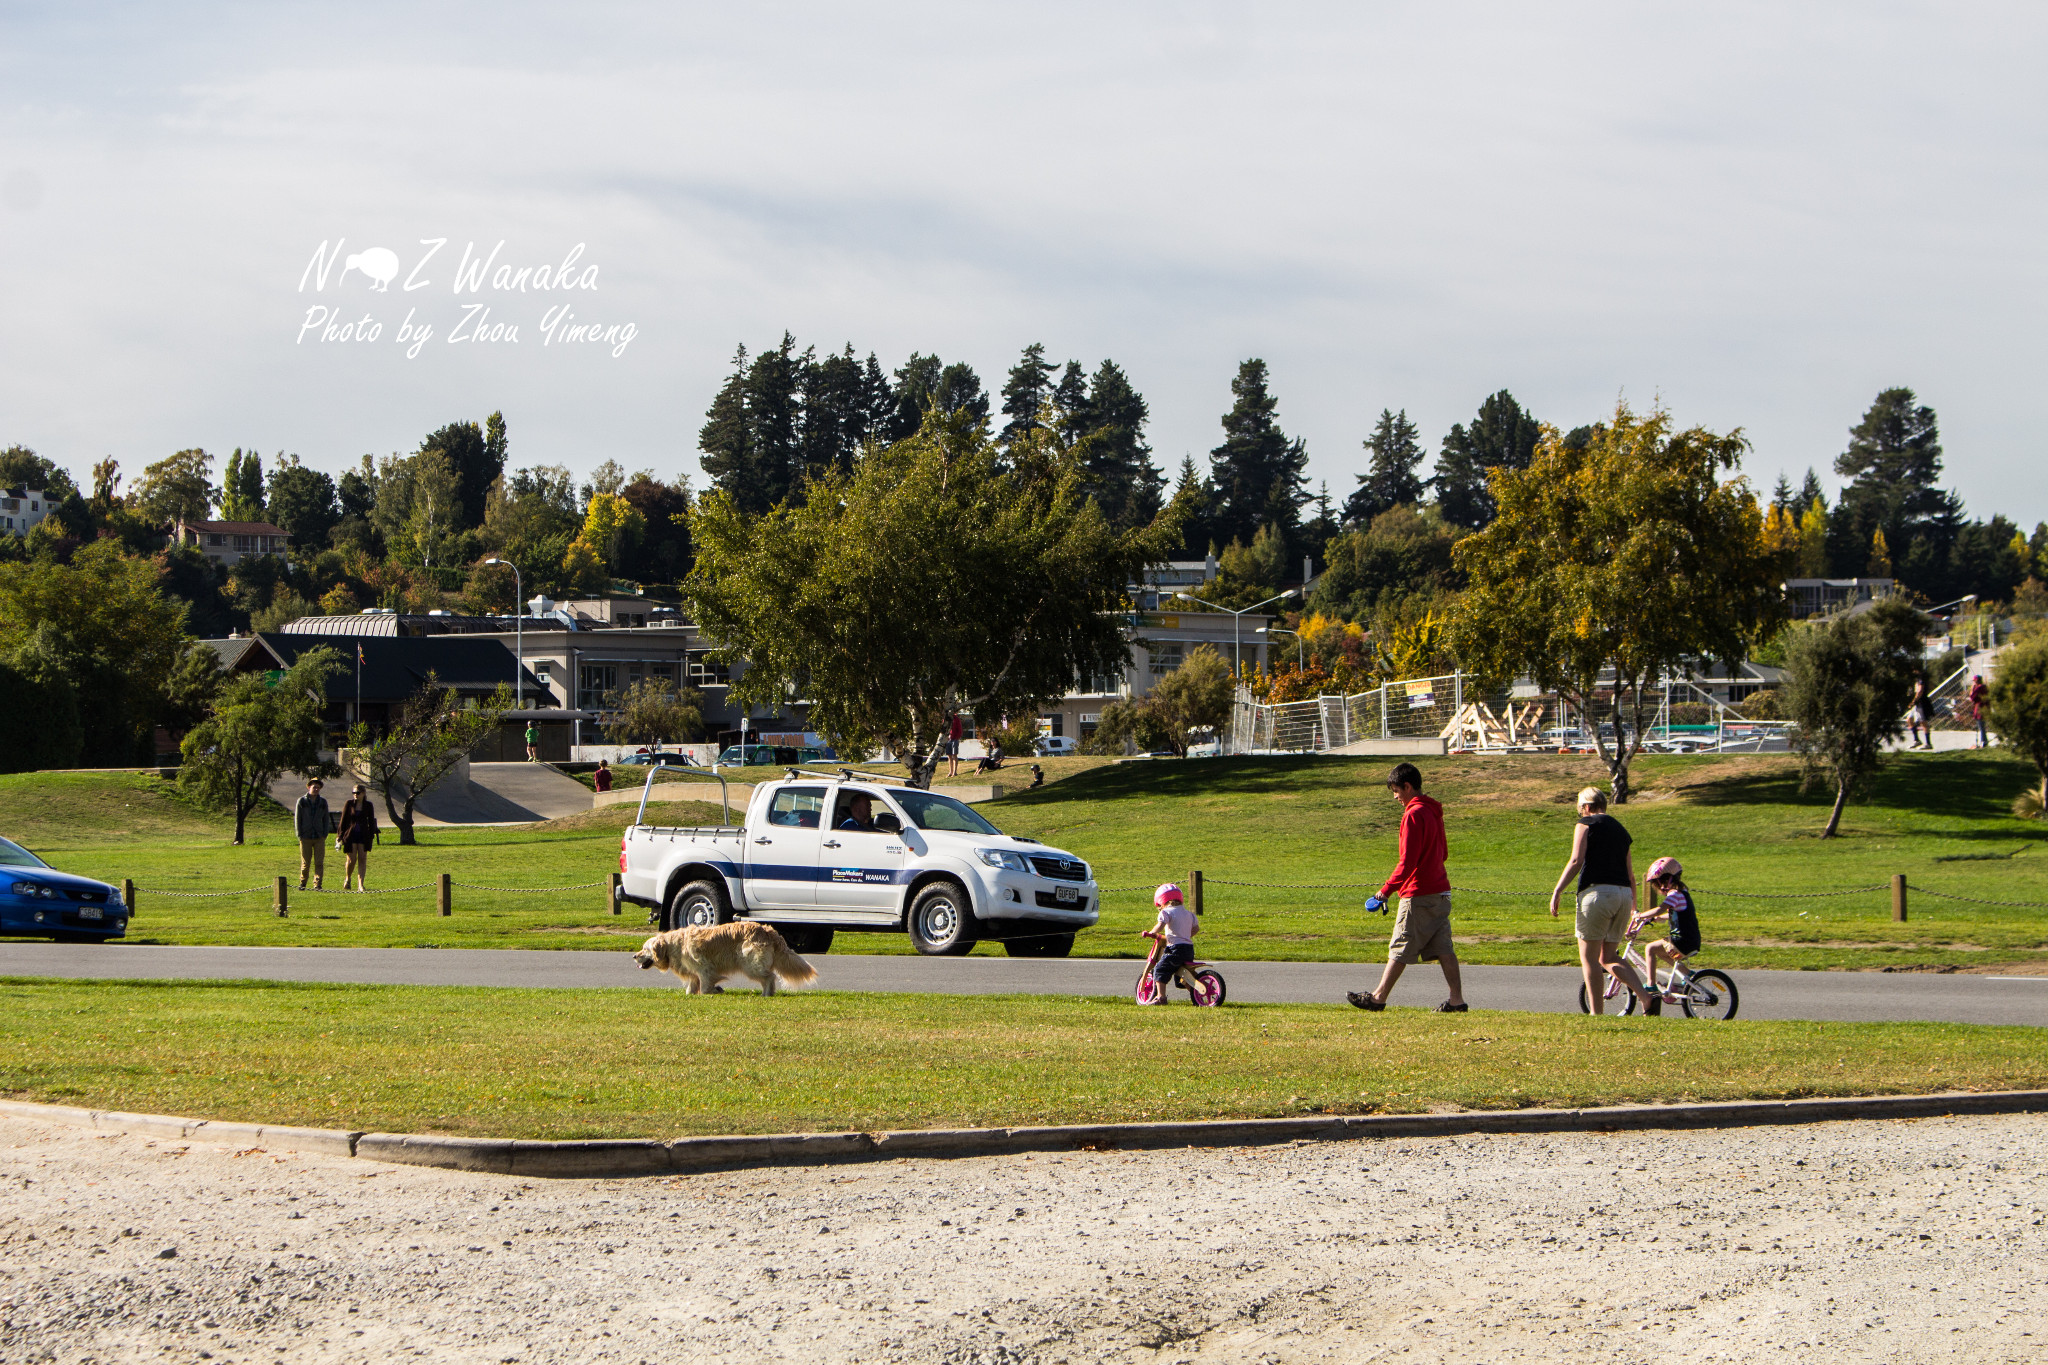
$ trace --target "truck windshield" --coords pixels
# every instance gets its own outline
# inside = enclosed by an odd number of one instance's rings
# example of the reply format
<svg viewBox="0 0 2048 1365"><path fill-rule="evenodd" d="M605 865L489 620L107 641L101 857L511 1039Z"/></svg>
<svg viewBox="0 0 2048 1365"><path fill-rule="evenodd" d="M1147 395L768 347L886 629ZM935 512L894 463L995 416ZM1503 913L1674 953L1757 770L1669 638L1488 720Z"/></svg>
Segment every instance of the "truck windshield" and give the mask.
<svg viewBox="0 0 2048 1365"><path fill-rule="evenodd" d="M925 791L897 789L889 793L904 809L913 823L922 829L996 835L1002 832L957 799Z"/></svg>
<svg viewBox="0 0 2048 1365"><path fill-rule="evenodd" d="M0 866L46 867L48 865L25 849L6 839L0 837Z"/></svg>

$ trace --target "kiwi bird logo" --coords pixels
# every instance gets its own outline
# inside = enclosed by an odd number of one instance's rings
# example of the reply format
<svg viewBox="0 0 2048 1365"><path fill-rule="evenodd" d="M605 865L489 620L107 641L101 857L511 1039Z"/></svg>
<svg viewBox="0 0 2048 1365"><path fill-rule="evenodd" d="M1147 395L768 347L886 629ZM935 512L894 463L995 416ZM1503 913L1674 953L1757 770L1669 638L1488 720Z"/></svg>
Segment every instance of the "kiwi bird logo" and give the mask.
<svg viewBox="0 0 2048 1365"><path fill-rule="evenodd" d="M358 270L372 281L370 288L377 291L386 291L390 282L395 278L400 263L397 254L392 250L380 247L373 247L346 257L343 274L344 279L349 270Z"/></svg>

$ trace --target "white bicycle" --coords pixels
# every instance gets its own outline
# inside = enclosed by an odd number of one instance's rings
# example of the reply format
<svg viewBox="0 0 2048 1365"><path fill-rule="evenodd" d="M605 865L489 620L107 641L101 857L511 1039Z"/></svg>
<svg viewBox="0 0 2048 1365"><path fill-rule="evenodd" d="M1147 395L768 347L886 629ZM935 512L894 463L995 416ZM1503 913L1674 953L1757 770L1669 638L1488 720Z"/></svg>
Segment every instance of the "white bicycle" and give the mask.
<svg viewBox="0 0 2048 1365"><path fill-rule="evenodd" d="M1636 939L1647 921L1632 916L1622 953L1623 961L1634 967L1650 994L1677 995L1686 1018L1708 1020L1729 1020L1735 1017L1740 999L1732 978L1718 969L1687 970L1688 956L1674 964L1660 988L1645 954L1636 947ZM1611 1014L1631 1015L1638 1007L1638 998L1611 973L1607 975L1603 997ZM1579 987L1579 1001L1582 1012L1591 1013L1584 983Z"/></svg>

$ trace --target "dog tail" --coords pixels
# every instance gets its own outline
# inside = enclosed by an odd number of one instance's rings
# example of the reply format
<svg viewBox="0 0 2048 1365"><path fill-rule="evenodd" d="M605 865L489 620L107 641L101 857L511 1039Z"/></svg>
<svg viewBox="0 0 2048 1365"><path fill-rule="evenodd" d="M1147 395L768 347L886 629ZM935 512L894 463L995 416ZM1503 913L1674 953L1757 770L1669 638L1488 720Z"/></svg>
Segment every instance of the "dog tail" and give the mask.
<svg viewBox="0 0 2048 1365"><path fill-rule="evenodd" d="M786 985L805 985L814 982L818 976L816 970L807 960L797 953L777 933L773 947L774 951L772 969L776 977Z"/></svg>

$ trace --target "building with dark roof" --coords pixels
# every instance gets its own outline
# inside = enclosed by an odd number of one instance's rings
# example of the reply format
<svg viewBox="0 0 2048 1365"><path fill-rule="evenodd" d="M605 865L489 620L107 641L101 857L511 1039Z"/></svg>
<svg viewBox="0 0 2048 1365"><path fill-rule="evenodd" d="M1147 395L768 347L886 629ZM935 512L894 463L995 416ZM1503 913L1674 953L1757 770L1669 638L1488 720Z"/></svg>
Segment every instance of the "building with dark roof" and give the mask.
<svg viewBox="0 0 2048 1365"><path fill-rule="evenodd" d="M206 641L228 671L238 673L280 671L290 667L306 652L324 646L339 652L346 667L326 680L326 718L331 738L338 740L357 719L381 730L396 709L420 690L429 676L464 700L480 700L491 695L500 684L512 686L517 668L527 706L558 707L561 699L533 672L520 668L511 650L493 638L467 636L397 637L366 636L343 640L313 635L270 632L246 637Z"/></svg>

